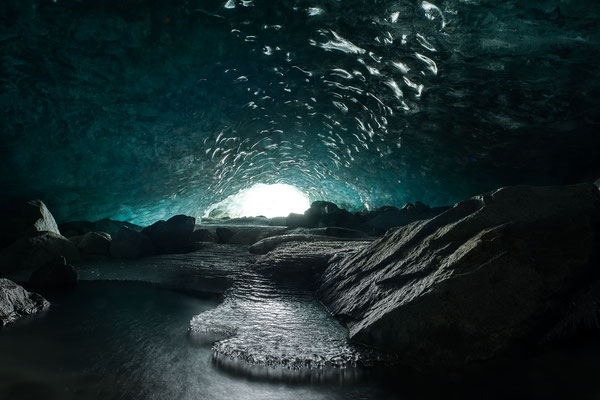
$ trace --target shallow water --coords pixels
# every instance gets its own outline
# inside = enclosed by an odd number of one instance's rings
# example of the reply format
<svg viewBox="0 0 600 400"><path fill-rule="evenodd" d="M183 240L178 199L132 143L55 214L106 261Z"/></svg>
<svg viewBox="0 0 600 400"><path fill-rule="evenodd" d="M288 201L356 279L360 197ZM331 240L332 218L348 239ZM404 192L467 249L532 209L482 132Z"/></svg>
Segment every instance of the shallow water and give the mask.
<svg viewBox="0 0 600 400"><path fill-rule="evenodd" d="M327 312L317 300L310 285L296 277L282 282L256 267L257 256L248 253L243 246L217 245L212 244L200 251L182 255L170 255L125 262L114 260L105 260L87 264L80 269L80 277L89 280L139 280L156 283L162 286L193 291L223 293L223 301L214 308L193 313L186 324L191 328L190 336L195 343L211 344L217 340L212 349L224 368L231 369L231 362L235 361L235 369L245 369L260 365L294 370L303 369L333 369L324 375L324 371L310 374L312 380L321 373L320 379L349 379L357 374L356 366L384 365L394 362L393 357L349 343L347 329ZM252 374L257 374L258 368L252 368Z"/></svg>
<svg viewBox="0 0 600 400"><path fill-rule="evenodd" d="M596 377L600 353L598 340L547 352L540 356L526 357L468 372L444 371L440 374L410 373L401 370L347 369L332 373L330 369L295 370L264 365L251 365L212 352L210 343L199 341L188 333L189 322L193 315L214 309L218 302L212 297L200 297L160 288L149 284L129 282L83 281L74 291L63 294L44 293L53 305L47 312L24 319L0 331L0 400L37 399L275 399L279 400L294 399L399 399L478 398L498 399L515 398L558 398L597 399L600 392Z"/></svg>
<svg viewBox="0 0 600 400"><path fill-rule="evenodd" d="M3 330L0 336L0 399L56 398L61 399L206 399L357 399L386 398L390 397L374 383L356 382L350 385L333 382L315 385L251 379L241 379L234 369L217 368L218 360L213 358L210 344L201 345L187 337L189 322L193 315L217 306L215 300L195 297L139 283L113 282L81 282L73 292L60 295L46 294L54 306L42 315L26 319Z"/></svg>

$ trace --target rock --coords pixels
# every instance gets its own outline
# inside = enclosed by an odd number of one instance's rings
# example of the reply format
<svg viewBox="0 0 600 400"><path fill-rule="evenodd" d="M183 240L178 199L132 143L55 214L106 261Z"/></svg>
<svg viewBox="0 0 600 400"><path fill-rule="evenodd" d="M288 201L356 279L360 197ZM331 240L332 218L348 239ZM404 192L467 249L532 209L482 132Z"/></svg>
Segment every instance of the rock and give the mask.
<svg viewBox="0 0 600 400"><path fill-rule="evenodd" d="M525 341L537 338L563 318L561 312L577 293L600 277L600 192L592 183L560 187L507 187L460 202L449 210L429 220L419 221L390 232L353 256L332 262L323 275L319 296L330 311L347 323L352 340L372 346L398 352L407 363L417 367L458 366L494 357Z"/></svg>
<svg viewBox="0 0 600 400"><path fill-rule="evenodd" d="M376 235L380 235L384 233L389 229L406 225L415 221L432 218L451 208L449 207L437 207L431 208L417 201L415 204L408 203L400 210L394 207L386 206L361 214L361 216L365 222L364 230Z"/></svg>
<svg viewBox="0 0 600 400"><path fill-rule="evenodd" d="M253 254L266 254L280 245L285 243L298 242L308 243L315 242L348 242L349 240L342 238L322 235L318 235L307 233L289 233L291 234L278 235L265 238L253 244L249 248L249 252Z"/></svg>
<svg viewBox="0 0 600 400"><path fill-rule="evenodd" d="M333 257L353 254L371 242L365 241L351 241L329 240L294 241L293 242L287 241L281 242L274 248L256 262L255 267L263 272L278 280L291 280L295 282L302 281L310 285L316 281L315 276L321 273Z"/></svg>
<svg viewBox="0 0 600 400"><path fill-rule="evenodd" d="M89 232L81 236L77 236L76 238L81 238L80 240L76 239L78 249L84 254L97 255L110 256L110 247L112 238L108 233L104 232ZM73 242L73 237L69 239Z"/></svg>
<svg viewBox="0 0 600 400"><path fill-rule="evenodd" d="M40 295L35 293L29 292L17 284L7 279L0 279L0 327L4 326L9 323L13 322L22 317L42 311L49 307L50 303Z"/></svg>
<svg viewBox="0 0 600 400"><path fill-rule="evenodd" d="M600 189L600 179L599 179L595 181L595 185Z"/></svg>
<svg viewBox="0 0 600 400"><path fill-rule="evenodd" d="M156 252L160 254L165 254L178 253L188 251L191 243L190 237L195 227L195 218L183 215L177 215L165 221L158 221L150 226L142 229L141 233L147 236L151 240Z"/></svg>
<svg viewBox="0 0 600 400"><path fill-rule="evenodd" d="M217 239L217 243L225 244L229 243L230 239L235 235L235 233L232 229L228 228L221 227L217 227L215 231Z"/></svg>
<svg viewBox="0 0 600 400"><path fill-rule="evenodd" d="M77 247L79 243L80 243L84 236L85 235L79 235L75 236L69 236L68 239Z"/></svg>
<svg viewBox="0 0 600 400"><path fill-rule="evenodd" d="M103 219L95 222L83 221L72 221L63 223L58 225L61 233L66 237L70 238L74 236L79 236L91 232L103 232L108 233L111 237L116 235L117 231L122 227L126 227L134 231L138 232L142 231L142 227L125 221L116 221L108 219Z"/></svg>
<svg viewBox="0 0 600 400"><path fill-rule="evenodd" d="M261 240L261 239L273 236L280 235L288 230L287 227L275 226L228 226L226 227L220 227L216 228L217 242L224 244L251 245Z"/></svg>
<svg viewBox="0 0 600 400"><path fill-rule="evenodd" d="M328 227L324 229L324 234L327 236L339 238L345 238L349 239L356 238L354 239L362 238L366 238L370 237L364 232L358 230L338 227Z"/></svg>
<svg viewBox="0 0 600 400"><path fill-rule="evenodd" d="M35 270L31 275L28 282L33 288L64 288L76 286L78 278L77 272L73 266L67 263L64 257L60 257L55 259L43 266Z"/></svg>
<svg viewBox="0 0 600 400"><path fill-rule="evenodd" d="M137 232L127 227L123 226L117 231L110 244L110 254L112 257L119 258L134 259L149 256L155 253L152 242L149 238L140 232Z"/></svg>
<svg viewBox="0 0 600 400"><path fill-rule="evenodd" d="M76 262L80 259L78 250L74 244L68 239L58 234L51 232L39 232L37 235L20 239L4 250L0 256L0 273L36 268L46 264L56 258L61 256L66 258L68 262Z"/></svg>
<svg viewBox="0 0 600 400"><path fill-rule="evenodd" d="M289 227L304 227L306 226L306 222L305 218L303 214L291 213L290 213L286 219L286 221L285 225Z"/></svg>
<svg viewBox="0 0 600 400"><path fill-rule="evenodd" d="M286 222L287 226L294 227L327 227L331 226L342 227L353 227L361 221L353 214L344 209L340 209L336 204L324 201L314 201L309 209L305 211L303 215L293 213L288 216Z"/></svg>
<svg viewBox="0 0 600 400"><path fill-rule="evenodd" d="M273 217L268 220L268 225L273 226L287 226L287 217Z"/></svg>
<svg viewBox="0 0 600 400"><path fill-rule="evenodd" d="M190 241L195 242L216 242L217 240L217 235L215 230L207 229L200 229L193 231L190 237Z"/></svg>
<svg viewBox="0 0 600 400"><path fill-rule="evenodd" d="M20 238L35 235L39 232L46 231L59 234L58 228L53 216L41 200L36 200L22 201L14 200L3 206L0 212L0 249L9 245Z"/></svg>
<svg viewBox="0 0 600 400"><path fill-rule="evenodd" d="M336 205L332 203L323 201L317 201L312 203L310 208L303 213L309 227L328 227L332 226L341 227L347 227L357 223L356 217L351 213L346 210L340 208Z"/></svg>

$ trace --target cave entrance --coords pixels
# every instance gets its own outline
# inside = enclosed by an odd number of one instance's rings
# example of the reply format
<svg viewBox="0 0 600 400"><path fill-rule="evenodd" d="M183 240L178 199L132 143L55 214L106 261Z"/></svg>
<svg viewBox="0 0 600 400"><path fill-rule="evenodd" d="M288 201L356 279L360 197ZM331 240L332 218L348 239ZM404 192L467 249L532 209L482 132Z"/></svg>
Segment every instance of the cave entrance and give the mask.
<svg viewBox="0 0 600 400"><path fill-rule="evenodd" d="M308 195L294 186L287 184L259 184L241 190L235 194L230 196L223 200L210 206L205 213L205 217L216 218L230 217L231 218L263 216L269 218L285 216L291 213L302 213L310 207L310 201Z"/></svg>

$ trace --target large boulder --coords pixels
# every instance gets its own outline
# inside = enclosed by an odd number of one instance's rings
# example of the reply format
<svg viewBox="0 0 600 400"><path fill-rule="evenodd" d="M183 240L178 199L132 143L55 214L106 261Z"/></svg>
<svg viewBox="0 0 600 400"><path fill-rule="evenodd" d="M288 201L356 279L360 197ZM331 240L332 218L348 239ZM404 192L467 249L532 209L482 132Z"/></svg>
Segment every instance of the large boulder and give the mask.
<svg viewBox="0 0 600 400"><path fill-rule="evenodd" d="M372 346L398 352L407 363L420 367L459 365L491 358L518 344L549 331L563 320L565 307L600 278L600 192L592 183L561 187L507 187L460 202L447 211L431 219L414 223L390 232L353 256L333 262L326 269L319 292L321 300L334 314L347 323L352 340ZM599 299L595 300L590 312L598 312Z"/></svg>
<svg viewBox="0 0 600 400"><path fill-rule="evenodd" d="M117 231L110 244L110 256L117 258L134 259L149 256L155 253L152 242L148 237L141 233L124 226Z"/></svg>
<svg viewBox="0 0 600 400"><path fill-rule="evenodd" d="M83 235L70 238L70 240L76 244L81 253L92 255L96 255L109 256L110 254L111 236L105 232L89 232Z"/></svg>
<svg viewBox="0 0 600 400"><path fill-rule="evenodd" d="M50 303L44 299L41 295L29 292L17 284L7 279L0 279L0 327L12 322L24 316L36 313L49 307Z"/></svg>
<svg viewBox="0 0 600 400"><path fill-rule="evenodd" d="M190 238L195 228L195 218L183 215L177 215L165 221L159 221L143 229L140 233L150 238L157 253L162 254L178 253L182 252L189 251L191 242Z"/></svg>
<svg viewBox="0 0 600 400"><path fill-rule="evenodd" d="M54 218L44 203L40 200L36 200L20 201L14 200L2 206L0 213L0 249L9 245L21 237L25 237L37 234L39 232L46 231L59 234L58 228Z"/></svg>
<svg viewBox="0 0 600 400"><path fill-rule="evenodd" d="M78 278L78 274L74 267L66 262L65 257L59 257L33 271L29 279L28 284L32 287L37 289L42 288L67 288L76 286Z"/></svg>
<svg viewBox="0 0 600 400"><path fill-rule="evenodd" d="M68 262L77 262L79 259L79 253L76 247L71 241L59 234L44 231L32 236L20 238L0 253L0 274L3 273L34 268L42 266L59 257L65 257Z"/></svg>

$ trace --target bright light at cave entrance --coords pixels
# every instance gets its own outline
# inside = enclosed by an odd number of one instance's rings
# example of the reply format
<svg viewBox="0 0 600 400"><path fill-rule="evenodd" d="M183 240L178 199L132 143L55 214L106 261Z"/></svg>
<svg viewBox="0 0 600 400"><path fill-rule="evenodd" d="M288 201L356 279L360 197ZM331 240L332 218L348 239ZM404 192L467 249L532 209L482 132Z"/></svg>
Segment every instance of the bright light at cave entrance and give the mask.
<svg viewBox="0 0 600 400"><path fill-rule="evenodd" d="M294 186L283 184L257 184L249 188L243 190L210 207L207 211L206 216L228 216L233 218L237 217L252 216L264 216L269 218L280 216L286 216L292 213L302 213L311 206L308 196Z"/></svg>

